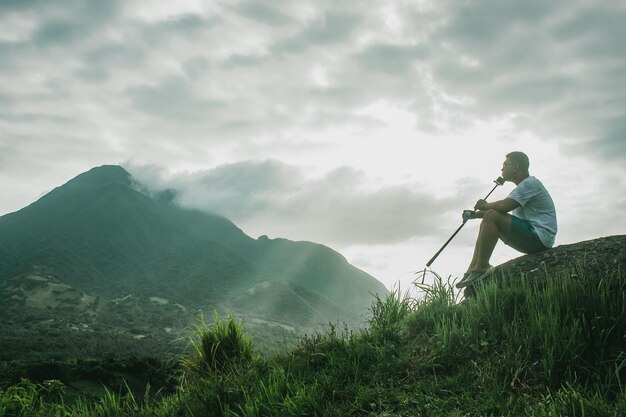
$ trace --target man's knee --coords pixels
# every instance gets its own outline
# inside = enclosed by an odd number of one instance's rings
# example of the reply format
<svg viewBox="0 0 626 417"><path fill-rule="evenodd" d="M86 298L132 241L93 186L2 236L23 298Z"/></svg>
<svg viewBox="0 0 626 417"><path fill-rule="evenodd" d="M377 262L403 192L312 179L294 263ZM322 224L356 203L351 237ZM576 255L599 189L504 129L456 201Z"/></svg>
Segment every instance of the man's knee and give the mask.
<svg viewBox="0 0 626 417"><path fill-rule="evenodd" d="M501 233L507 232L510 227L511 221L511 215L497 211L497 210L490 209L486 211L483 217L483 221L489 222L494 224L497 226Z"/></svg>
<svg viewBox="0 0 626 417"><path fill-rule="evenodd" d="M483 221L486 221L495 223L501 220L503 215L502 213L496 210L490 209L485 212L483 216Z"/></svg>

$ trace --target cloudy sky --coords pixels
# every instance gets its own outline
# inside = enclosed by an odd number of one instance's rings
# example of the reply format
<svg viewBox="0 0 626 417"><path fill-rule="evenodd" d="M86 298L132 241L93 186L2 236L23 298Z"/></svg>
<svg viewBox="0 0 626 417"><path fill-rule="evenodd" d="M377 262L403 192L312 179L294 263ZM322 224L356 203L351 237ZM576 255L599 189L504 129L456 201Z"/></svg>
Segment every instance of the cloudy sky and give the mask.
<svg viewBox="0 0 626 417"><path fill-rule="evenodd" d="M85 170L104 164L120 164L152 188L178 188L181 204L224 214L254 238L262 235L320 242L340 251L354 264L392 287L398 281L405 287L459 225L461 212L490 190L508 151L524 150L531 158L531 173L544 182L557 205L559 225L556 245L626 232L626 1L378 0L276 0L174 1L0 0L0 215L16 211ZM432 266L442 276L463 274L470 257L479 223L470 222ZM498 264L518 254L500 244L491 259ZM509 182L492 195L503 199L513 187Z"/></svg>

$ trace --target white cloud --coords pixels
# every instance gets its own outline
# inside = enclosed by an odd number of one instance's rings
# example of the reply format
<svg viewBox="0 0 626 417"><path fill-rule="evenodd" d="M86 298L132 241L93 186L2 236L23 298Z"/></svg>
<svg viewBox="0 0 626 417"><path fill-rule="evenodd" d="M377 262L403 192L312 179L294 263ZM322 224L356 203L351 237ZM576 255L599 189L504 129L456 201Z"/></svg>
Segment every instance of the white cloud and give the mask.
<svg viewBox="0 0 626 417"><path fill-rule="evenodd" d="M306 169L289 165L273 160L261 161L246 161L217 167L207 171L168 174L163 167L144 166L128 163L128 169L137 179L154 190L173 189L178 193L177 200L181 206L198 209L226 216L252 235L270 234L294 239L319 241L335 246L390 243L406 240L416 236L431 234L439 229L437 219L441 219L445 212L441 207L459 206L458 197L438 198L413 184L395 185L378 185L363 172L352 168L340 167L319 176L308 175Z"/></svg>
<svg viewBox="0 0 626 417"><path fill-rule="evenodd" d="M187 0L183 2L164 2L157 0L144 0L140 2L124 2L123 5L125 14L129 17L150 22L175 19L181 16L193 14L205 14L214 11L215 6L213 2L208 2L200 0Z"/></svg>
<svg viewBox="0 0 626 417"><path fill-rule="evenodd" d="M570 140L592 151L605 148L610 152L593 152L604 158L610 154L623 161L625 154L615 139L623 130L625 96L623 90L615 87L626 82L625 46L616 41L625 35L622 23L626 15L626 8L619 3L607 2L592 5L586 2L566 3L548 3L539 1L503 2L486 0L471 2L462 7L448 6L449 20L434 33L434 39L449 46L449 52L466 54L480 64L468 67L460 64L452 54L438 53L434 58L433 79L444 88L473 99L472 105L464 107L463 112L481 118L512 113L532 118L535 132L549 136L569 136Z"/></svg>

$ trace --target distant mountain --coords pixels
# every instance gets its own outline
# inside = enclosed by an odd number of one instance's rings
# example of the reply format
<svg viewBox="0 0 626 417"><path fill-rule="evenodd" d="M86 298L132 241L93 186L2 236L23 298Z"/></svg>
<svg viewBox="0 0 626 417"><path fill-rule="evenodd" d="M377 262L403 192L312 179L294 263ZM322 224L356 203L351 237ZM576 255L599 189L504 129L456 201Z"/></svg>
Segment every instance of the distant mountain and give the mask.
<svg viewBox="0 0 626 417"><path fill-rule="evenodd" d="M349 264L343 256L327 247L309 242L295 242L284 239L250 238L226 218L195 210L184 209L175 204L175 192L169 191L154 195L133 179L129 173L119 166L100 166L78 176L19 211L0 217L0 302L3 306L4 323L20 324L19 316L30 317L33 323L50 318L91 331L93 326L109 326L113 322L122 327L127 313L129 328L140 322L150 327L148 317L173 316L164 321L182 324L199 309L208 310L213 307L222 312L230 311L252 322L268 323L288 329L307 328L330 321L354 322L364 315L372 302L372 293L386 294L387 290L374 278ZM183 312L187 315L185 320L176 314Z"/></svg>

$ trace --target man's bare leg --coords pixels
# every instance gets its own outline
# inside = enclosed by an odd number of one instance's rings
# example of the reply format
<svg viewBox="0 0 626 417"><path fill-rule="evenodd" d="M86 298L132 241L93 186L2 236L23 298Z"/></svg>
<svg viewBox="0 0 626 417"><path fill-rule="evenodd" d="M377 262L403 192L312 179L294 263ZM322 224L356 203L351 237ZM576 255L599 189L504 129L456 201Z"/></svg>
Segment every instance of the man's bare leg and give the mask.
<svg viewBox="0 0 626 417"><path fill-rule="evenodd" d="M512 218L509 214L499 212L495 210L488 210L485 214L482 221L476 243L472 260L468 268L467 272L478 271L486 271L490 268L489 260L498 241L501 236L506 236L510 230Z"/></svg>
<svg viewBox="0 0 626 417"><path fill-rule="evenodd" d="M480 253L480 239L477 237L474 250L472 259L468 268L466 272L466 274L472 272L474 269L477 262L479 251ZM479 237L480 235L480 228L479 230Z"/></svg>

